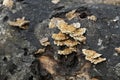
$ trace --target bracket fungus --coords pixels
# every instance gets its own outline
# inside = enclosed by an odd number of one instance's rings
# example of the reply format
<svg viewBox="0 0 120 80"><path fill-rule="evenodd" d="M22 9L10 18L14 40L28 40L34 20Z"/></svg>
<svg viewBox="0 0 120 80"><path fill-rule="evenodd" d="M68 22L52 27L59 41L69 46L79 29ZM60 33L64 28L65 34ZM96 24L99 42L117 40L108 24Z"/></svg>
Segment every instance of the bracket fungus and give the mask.
<svg viewBox="0 0 120 80"><path fill-rule="evenodd" d="M77 51L75 47L68 47L70 48L66 48L63 50L58 50L58 54L63 55L67 55L73 52L76 52Z"/></svg>
<svg viewBox="0 0 120 80"><path fill-rule="evenodd" d="M84 36L77 36L73 37L74 39L79 41L85 44L86 42L86 37Z"/></svg>
<svg viewBox="0 0 120 80"><path fill-rule="evenodd" d="M80 28L78 29L69 35L72 37L76 36L80 36L84 34L86 32L86 28Z"/></svg>
<svg viewBox="0 0 120 80"><path fill-rule="evenodd" d="M42 46L46 46L50 45L50 41L49 43L47 36L46 38L42 38L40 41L40 42Z"/></svg>
<svg viewBox="0 0 120 80"><path fill-rule="evenodd" d="M52 34L52 38L56 40L63 40L68 39L68 36L64 34L61 32L57 33L59 34Z"/></svg>
<svg viewBox="0 0 120 80"><path fill-rule="evenodd" d="M86 39L86 37L82 35L86 32L86 28L80 28L78 29L69 35L72 37L72 38L81 42L85 43Z"/></svg>
<svg viewBox="0 0 120 80"><path fill-rule="evenodd" d="M28 27L29 21L24 19L26 18L24 17L22 18L17 18L16 21L8 21L8 24L11 26L18 27L22 29L28 29Z"/></svg>
<svg viewBox="0 0 120 80"><path fill-rule="evenodd" d="M91 62L92 63L97 64L106 60L106 58L102 58L99 56L103 55L98 53L97 52L92 50L82 49L83 54L85 55L85 59Z"/></svg>
<svg viewBox="0 0 120 80"><path fill-rule="evenodd" d="M58 23L59 22L64 20L60 18L52 18L49 23L49 28L55 28Z"/></svg>
<svg viewBox="0 0 120 80"><path fill-rule="evenodd" d="M70 40L65 40L64 42L64 46L65 45L69 47L72 47L77 45L80 44L78 41L72 40L68 39Z"/></svg>
<svg viewBox="0 0 120 80"><path fill-rule="evenodd" d="M65 14L67 15L65 15L68 20L71 20L79 15L79 13L76 13L76 10L73 10L67 13Z"/></svg>
<svg viewBox="0 0 120 80"><path fill-rule="evenodd" d="M76 29L73 25L69 25L65 22L64 21L60 21L60 23L59 21L57 25L58 27L58 28L62 33L69 34L75 31Z"/></svg>
<svg viewBox="0 0 120 80"><path fill-rule="evenodd" d="M64 41L54 40L54 44L56 44L58 46L63 46L64 45Z"/></svg>

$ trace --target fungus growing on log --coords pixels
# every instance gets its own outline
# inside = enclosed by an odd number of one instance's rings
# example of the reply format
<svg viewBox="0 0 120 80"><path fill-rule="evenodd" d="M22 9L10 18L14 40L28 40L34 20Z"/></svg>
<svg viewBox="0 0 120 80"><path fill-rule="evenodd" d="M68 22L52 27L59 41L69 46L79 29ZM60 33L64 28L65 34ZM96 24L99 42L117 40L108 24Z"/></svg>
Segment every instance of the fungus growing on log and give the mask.
<svg viewBox="0 0 120 80"><path fill-rule="evenodd" d="M8 21L8 24L11 26L18 27L22 29L28 29L28 25L30 21L26 20L25 21L25 17L21 18L18 18L14 21Z"/></svg>
<svg viewBox="0 0 120 80"><path fill-rule="evenodd" d="M89 61L94 64L97 64L102 62L106 60L106 58L99 57L103 54L96 53L98 52L92 50L82 49L83 54L85 55L85 59Z"/></svg>

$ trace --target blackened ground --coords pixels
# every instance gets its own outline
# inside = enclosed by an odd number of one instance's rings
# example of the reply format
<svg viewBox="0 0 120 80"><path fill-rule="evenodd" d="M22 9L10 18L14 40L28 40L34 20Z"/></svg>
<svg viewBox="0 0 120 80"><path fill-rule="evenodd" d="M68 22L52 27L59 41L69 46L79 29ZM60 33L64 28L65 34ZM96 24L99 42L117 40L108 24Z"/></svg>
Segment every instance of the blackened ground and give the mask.
<svg viewBox="0 0 120 80"><path fill-rule="evenodd" d="M52 4L50 0L42 1L44 0L15 0L15 5L12 9L8 9L1 5L0 6L0 80L68 80L70 79L68 78L72 76L75 80L82 80L75 76L77 71L79 71L87 61L84 60L84 56L82 55L81 50L83 48L92 49L104 55L102 57L108 58L107 59L107 61L96 65L92 65L89 72L91 77L96 77L101 79L99 80L120 80L120 55L115 52L114 48L120 46L120 19L119 21L120 15L120 7L118 6L112 5L98 4L86 4L84 0L70 0L72 1L66 0L67 1L61 0L61 2L60 3L56 5ZM65 19L65 18L64 14L73 9L77 9L77 12L81 13L81 15L70 22L68 23L78 22L78 20L81 24L81 27L86 27L87 31L85 35L87 38L87 42L84 46L83 44L78 46L78 53L73 53L67 56L68 57L58 55L57 52L58 47L53 44L53 40L51 37L52 34L58 30L54 29L50 29L49 30L48 25L50 18L55 17L61 17ZM43 37L47 37L50 39L51 45L46 48L46 52L43 55L50 56L56 60L58 64L56 69L55 69L58 75L52 75L45 70L39 62L37 58L42 55L34 55L34 52L38 49L43 47L39 44L39 39L45 38ZM28 20L30 20L30 25L28 30L22 30L18 28L12 27L10 27L7 23L8 20L14 20L20 17L24 17ZM95 15L97 17L97 21L95 22L87 19L86 17L91 14ZM0 3L2 3L2 0L0 0Z"/></svg>

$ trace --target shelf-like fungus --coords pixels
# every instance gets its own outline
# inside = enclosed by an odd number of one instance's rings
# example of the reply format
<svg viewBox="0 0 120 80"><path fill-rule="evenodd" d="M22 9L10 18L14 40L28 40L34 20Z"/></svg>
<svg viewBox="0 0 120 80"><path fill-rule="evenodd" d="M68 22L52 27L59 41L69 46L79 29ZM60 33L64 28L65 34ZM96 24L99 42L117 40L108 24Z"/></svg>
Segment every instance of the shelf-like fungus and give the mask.
<svg viewBox="0 0 120 80"><path fill-rule="evenodd" d="M75 47L68 47L70 48L66 48L63 50L58 50L58 54L63 55L67 55L73 52L76 52L77 51Z"/></svg>
<svg viewBox="0 0 120 80"><path fill-rule="evenodd" d="M106 58L102 58L101 56L102 54L97 53L97 52L92 50L82 49L83 54L85 55L85 59L89 61L94 64L97 64L102 62L106 60Z"/></svg>
<svg viewBox="0 0 120 80"><path fill-rule="evenodd" d="M76 10L73 10L67 13L65 14L67 15L65 15L68 20L71 20L79 15L79 13L76 13Z"/></svg>
<svg viewBox="0 0 120 80"><path fill-rule="evenodd" d="M68 36L64 34L61 32L57 33L59 34L52 34L52 38L56 40L63 40L68 39Z"/></svg>
<svg viewBox="0 0 120 80"><path fill-rule="evenodd" d="M80 28L81 24L77 22L78 23L69 24L64 20L60 18L53 18L50 20L49 27L50 28L55 28L56 27L60 30L58 34L52 34L52 38L54 39L54 44L56 44L58 46L66 46L68 47L63 50L58 50L58 54L63 55L67 55L72 53L73 51L76 52L76 48L72 48L75 47L82 42L85 43L86 39L86 37L84 35L85 31L86 33L86 28ZM69 13L70 15L71 14L75 11L73 11ZM68 17L68 13L67 15Z"/></svg>
<svg viewBox="0 0 120 80"><path fill-rule="evenodd" d="M49 27L50 28L55 28L55 27L59 29L60 30L58 34L52 34L52 38L54 39L54 44L58 46L59 47L65 46L66 47L62 50L58 50L58 54L63 55L68 55L74 52L77 52L77 48L76 48L78 44L83 43L85 44L86 42L86 38L84 34L85 34L87 29L85 28L81 28L81 24L78 22L70 24L67 23L64 19L60 18L53 18L50 20ZM91 62L92 63L97 64L106 60L106 58L102 58L101 55L103 54L96 53L98 52L92 50L82 49L83 54L85 55L85 59ZM68 20L71 20L79 15L79 13L76 13L76 10L73 10L69 12L65 15ZM90 20L96 21L98 19L93 15L86 17ZM114 49L118 52L120 52L118 48Z"/></svg>
<svg viewBox="0 0 120 80"><path fill-rule="evenodd" d="M50 43L47 37L46 38L42 38L40 41L40 42L42 46L46 46L50 45Z"/></svg>
<svg viewBox="0 0 120 80"><path fill-rule="evenodd" d="M8 21L8 24L11 26L18 27L22 29L28 29L28 25L30 21L26 20L25 21L25 17L21 18L17 18L16 21Z"/></svg>

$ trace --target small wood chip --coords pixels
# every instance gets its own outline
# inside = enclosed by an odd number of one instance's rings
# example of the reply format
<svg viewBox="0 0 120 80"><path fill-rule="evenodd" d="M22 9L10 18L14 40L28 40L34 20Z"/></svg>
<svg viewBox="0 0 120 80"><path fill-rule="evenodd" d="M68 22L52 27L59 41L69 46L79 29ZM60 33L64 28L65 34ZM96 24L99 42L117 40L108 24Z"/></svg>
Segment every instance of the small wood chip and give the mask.
<svg viewBox="0 0 120 80"><path fill-rule="evenodd" d="M115 47L115 51L117 51L117 53L120 53L120 47L116 48Z"/></svg>
<svg viewBox="0 0 120 80"><path fill-rule="evenodd" d="M22 29L28 29L28 27L29 21L24 19L26 18L24 17L22 18L17 18L16 21L8 21L8 24L11 26L18 27Z"/></svg>
<svg viewBox="0 0 120 80"><path fill-rule="evenodd" d="M49 43L47 36L46 38L42 38L40 41L41 45L46 46L50 45L50 41Z"/></svg>
<svg viewBox="0 0 120 80"><path fill-rule="evenodd" d="M94 15L89 16L87 17L89 20L96 21L97 19L98 18Z"/></svg>
<svg viewBox="0 0 120 80"><path fill-rule="evenodd" d="M43 68L44 68L51 74L56 74L56 71L54 70L56 63L57 65L56 61L47 56L41 56L39 59L40 63L41 63Z"/></svg>
<svg viewBox="0 0 120 80"><path fill-rule="evenodd" d="M85 44L86 42L86 37L84 36L75 36L73 37L76 41L77 40Z"/></svg>
<svg viewBox="0 0 120 80"><path fill-rule="evenodd" d="M12 8L14 3L14 1L12 0L4 0L3 3L3 5L9 8Z"/></svg>
<svg viewBox="0 0 120 80"><path fill-rule="evenodd" d="M59 0L52 0L51 2L55 4L59 3L61 1Z"/></svg>

